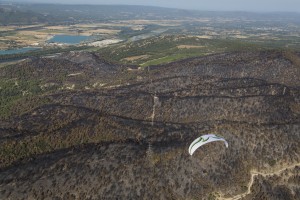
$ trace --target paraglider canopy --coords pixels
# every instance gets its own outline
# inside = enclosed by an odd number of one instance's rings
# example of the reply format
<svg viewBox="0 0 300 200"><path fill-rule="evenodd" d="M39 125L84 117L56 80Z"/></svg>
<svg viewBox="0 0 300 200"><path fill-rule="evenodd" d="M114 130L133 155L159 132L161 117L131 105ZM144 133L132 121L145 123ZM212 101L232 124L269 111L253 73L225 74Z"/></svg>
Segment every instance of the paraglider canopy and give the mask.
<svg viewBox="0 0 300 200"><path fill-rule="evenodd" d="M196 139L190 144L189 149L189 154L191 155L201 146L208 143L216 141L222 141L224 142L226 147L228 147L228 143L227 142L224 138L217 136L214 134L206 134L208 135L203 135L200 137Z"/></svg>

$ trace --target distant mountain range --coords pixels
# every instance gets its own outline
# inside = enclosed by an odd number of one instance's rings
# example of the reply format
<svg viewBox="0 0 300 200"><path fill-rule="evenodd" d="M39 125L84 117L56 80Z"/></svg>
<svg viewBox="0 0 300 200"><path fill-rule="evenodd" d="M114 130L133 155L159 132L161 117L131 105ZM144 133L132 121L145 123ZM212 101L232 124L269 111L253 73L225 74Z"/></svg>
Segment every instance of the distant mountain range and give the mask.
<svg viewBox="0 0 300 200"><path fill-rule="evenodd" d="M47 17L39 13L28 10L26 10L24 11L13 6L1 5L0 3L0 25L19 24L26 24L43 23L47 22Z"/></svg>
<svg viewBox="0 0 300 200"><path fill-rule="evenodd" d="M158 20L159 19L175 19L180 20L185 19L206 17L213 18L211 17L222 18L238 18L258 20L264 19L277 20L284 20L300 22L300 13L263 13L241 12L227 12L201 11L177 9L166 8L146 6L109 5L71 5L49 4L10 3L0 3L0 24L4 25L13 24L18 24L49 23L62 23L95 22L110 20L148 19Z"/></svg>

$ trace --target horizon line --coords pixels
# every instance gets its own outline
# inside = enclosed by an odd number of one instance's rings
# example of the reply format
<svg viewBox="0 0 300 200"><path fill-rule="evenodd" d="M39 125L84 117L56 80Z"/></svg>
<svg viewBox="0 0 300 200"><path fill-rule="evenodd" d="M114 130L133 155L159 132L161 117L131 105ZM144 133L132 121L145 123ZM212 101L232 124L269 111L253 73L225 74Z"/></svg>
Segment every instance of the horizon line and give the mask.
<svg viewBox="0 0 300 200"><path fill-rule="evenodd" d="M300 11L282 11L278 10L270 11L248 10L231 10L225 9L226 10L221 10L205 9L207 10L199 9L182 8L172 7L158 6L152 5L132 4L123 4L115 3L117 4L111 3L103 3L99 4L91 3L67 3L53 2L55 3L47 2L41 2L27 1L23 2L17 1L6 1L0 0L0 5L1 3L12 4L35 4L54 5L64 5L69 6L67 5L82 6L131 6L150 7L158 8L171 9L187 11L214 12L235 12L254 13L266 14L277 13L295 13L300 14Z"/></svg>

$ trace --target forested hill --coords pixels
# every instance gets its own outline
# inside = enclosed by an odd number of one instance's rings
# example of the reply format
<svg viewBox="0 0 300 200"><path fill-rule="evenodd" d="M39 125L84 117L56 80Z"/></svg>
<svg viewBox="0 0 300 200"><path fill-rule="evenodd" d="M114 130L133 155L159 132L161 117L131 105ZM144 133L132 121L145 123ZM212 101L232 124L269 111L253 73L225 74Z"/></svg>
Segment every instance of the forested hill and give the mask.
<svg viewBox="0 0 300 200"><path fill-rule="evenodd" d="M45 199L49 197L60 199L102 199L104 196L109 199L207 199L238 196L245 193L247 199L284 199L289 200L300 199L300 189L298 164L300 160L300 82L299 53L295 52L262 51L258 52L236 52L216 54L184 60L163 65L140 68L136 66L117 65L102 59L100 53L72 52L50 57L32 58L12 66L0 68L1 92L1 108L7 112L0 122L0 199ZM188 147L195 138L208 133L213 133L223 136L230 145L226 149L222 143L211 143L196 151L192 157L188 153ZM270 176L257 176L251 181L254 171L258 174L270 174ZM280 176L272 175L271 171L280 172ZM250 181L253 188L247 193Z"/></svg>
<svg viewBox="0 0 300 200"><path fill-rule="evenodd" d="M51 19L39 13L28 10L25 10L19 9L15 7L9 6L5 6L0 4L0 25L20 25L27 24L44 23Z"/></svg>

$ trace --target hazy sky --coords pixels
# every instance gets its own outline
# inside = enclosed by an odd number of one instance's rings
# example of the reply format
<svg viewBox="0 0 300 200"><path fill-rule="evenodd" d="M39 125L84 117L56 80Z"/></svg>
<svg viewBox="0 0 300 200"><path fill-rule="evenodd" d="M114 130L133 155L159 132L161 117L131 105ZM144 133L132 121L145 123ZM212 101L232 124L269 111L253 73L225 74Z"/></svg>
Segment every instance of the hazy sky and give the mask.
<svg viewBox="0 0 300 200"><path fill-rule="evenodd" d="M27 2L50 3L54 3L77 4L118 4L141 5L148 5L165 7L180 8L188 9L207 10L226 10L257 11L285 11L300 12L300 0L7 0L5 1L18 2Z"/></svg>

